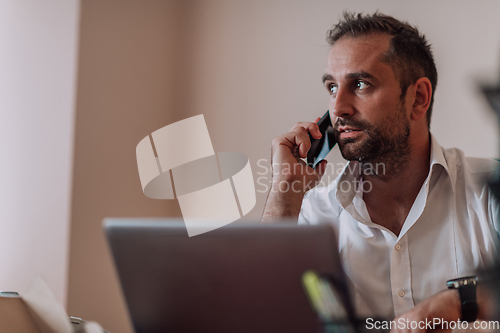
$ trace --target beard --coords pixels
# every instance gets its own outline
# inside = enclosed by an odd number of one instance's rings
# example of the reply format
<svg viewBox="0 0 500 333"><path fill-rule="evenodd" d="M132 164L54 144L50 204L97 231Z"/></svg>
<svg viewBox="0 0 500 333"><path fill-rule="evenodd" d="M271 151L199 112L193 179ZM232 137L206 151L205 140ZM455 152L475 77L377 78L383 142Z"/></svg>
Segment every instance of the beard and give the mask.
<svg viewBox="0 0 500 333"><path fill-rule="evenodd" d="M335 137L342 155L346 160L353 161L358 161L362 164L373 166L382 163L391 170L392 174L396 173L402 169L409 160L411 151L410 140L410 123L405 114L404 105L402 100L394 116L390 116L379 125L375 125L363 120L356 120L348 118L337 118L334 128L335 132ZM350 126L364 132L366 138L349 138L341 139L338 129L339 126Z"/></svg>

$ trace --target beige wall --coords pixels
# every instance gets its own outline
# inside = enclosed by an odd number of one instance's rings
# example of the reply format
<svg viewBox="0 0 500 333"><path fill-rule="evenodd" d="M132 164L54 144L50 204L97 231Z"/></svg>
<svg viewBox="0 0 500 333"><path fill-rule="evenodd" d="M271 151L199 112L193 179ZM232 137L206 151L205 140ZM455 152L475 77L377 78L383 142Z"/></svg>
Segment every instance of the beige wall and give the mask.
<svg viewBox="0 0 500 333"><path fill-rule="evenodd" d="M421 1L415 2L387 1L249 1L138 1L84 0L82 4L72 220L68 307L71 314L98 321L113 332L127 332L124 308L102 231L101 220L107 216L176 216L180 213L176 202L151 200L142 195L135 159L135 146L145 135L172 122L204 113L215 151L240 151L250 156L256 181L264 169L256 164L261 159L269 159L271 138L287 131L298 121L312 120L326 111L328 96L321 83L328 47L324 39L325 34L344 9L369 12L379 10L418 25L432 43L440 77L437 92L432 130L442 145L463 148L468 155L497 157L498 139L496 120L481 97L476 94L475 82L479 78L494 78L498 71L500 36L500 3L496 1ZM250 217L260 217L265 200L264 186L257 184L258 202ZM337 155L332 162L341 161Z"/></svg>
<svg viewBox="0 0 500 333"><path fill-rule="evenodd" d="M95 320L111 332L129 332L124 305L105 240L101 220L106 217L179 215L177 202L152 200L143 195L138 175L135 153L135 147L139 141L153 131L183 117L175 113L177 67L172 65L177 61L178 11L173 2L163 1L87 1L82 1L79 73L78 86L71 237L68 303L68 313L90 320Z"/></svg>
<svg viewBox="0 0 500 333"><path fill-rule="evenodd" d="M72 153L79 12L79 0L58 1L16 0L12 1L0 1L0 217L0 290L24 292L35 276L42 276L60 302L65 304L67 287L68 243L71 187Z"/></svg>

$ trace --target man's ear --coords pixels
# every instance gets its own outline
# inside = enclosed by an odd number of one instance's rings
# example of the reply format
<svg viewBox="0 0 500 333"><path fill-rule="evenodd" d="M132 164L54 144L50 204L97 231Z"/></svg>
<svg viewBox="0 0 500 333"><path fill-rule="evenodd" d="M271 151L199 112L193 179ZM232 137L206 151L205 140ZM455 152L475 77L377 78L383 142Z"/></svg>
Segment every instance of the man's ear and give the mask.
<svg viewBox="0 0 500 333"><path fill-rule="evenodd" d="M415 97L414 102L412 106L412 110L411 119L415 121L419 120L426 115L426 113L430 105L432 94L432 87L431 83L429 79L424 77L416 81L413 85L415 92Z"/></svg>

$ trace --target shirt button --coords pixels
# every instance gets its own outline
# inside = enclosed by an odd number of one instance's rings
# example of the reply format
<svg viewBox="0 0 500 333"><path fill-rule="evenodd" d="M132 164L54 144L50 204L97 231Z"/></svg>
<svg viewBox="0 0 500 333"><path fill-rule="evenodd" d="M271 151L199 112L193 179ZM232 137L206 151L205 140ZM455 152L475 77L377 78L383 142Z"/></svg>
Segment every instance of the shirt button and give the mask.
<svg viewBox="0 0 500 333"><path fill-rule="evenodd" d="M401 248L402 247L398 244L397 245L396 243L395 248L398 252Z"/></svg>
<svg viewBox="0 0 500 333"><path fill-rule="evenodd" d="M404 297L405 296L405 292L403 290L399 290L398 293L398 294L400 297Z"/></svg>

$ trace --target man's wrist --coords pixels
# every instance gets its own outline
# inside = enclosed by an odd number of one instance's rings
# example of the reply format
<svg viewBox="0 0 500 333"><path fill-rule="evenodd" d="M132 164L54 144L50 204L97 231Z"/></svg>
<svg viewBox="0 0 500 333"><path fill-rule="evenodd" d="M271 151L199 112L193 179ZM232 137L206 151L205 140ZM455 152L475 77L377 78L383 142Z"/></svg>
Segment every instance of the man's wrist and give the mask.
<svg viewBox="0 0 500 333"><path fill-rule="evenodd" d="M282 191L271 188L267 199L266 204L262 218L262 223L271 222L276 219L285 218L298 218L304 195L304 192Z"/></svg>
<svg viewBox="0 0 500 333"><path fill-rule="evenodd" d="M477 290L477 283L478 279L477 276L468 276L466 277L462 277L450 280L446 283L449 289L457 290L459 295L461 312L460 319L463 321L472 322L476 320L478 315Z"/></svg>

